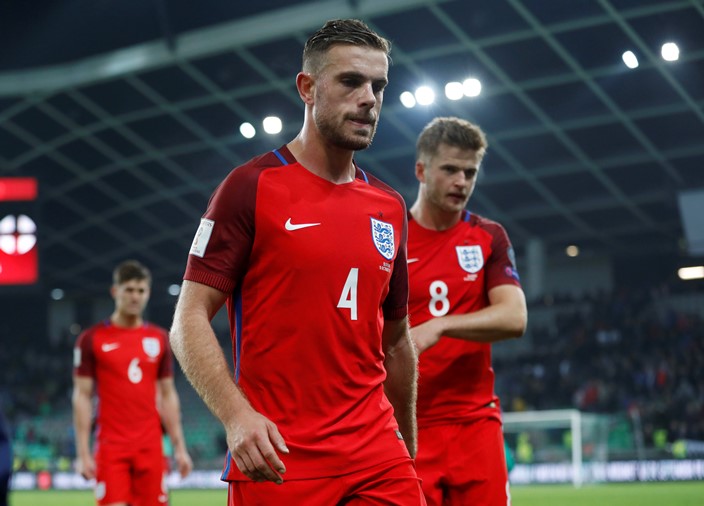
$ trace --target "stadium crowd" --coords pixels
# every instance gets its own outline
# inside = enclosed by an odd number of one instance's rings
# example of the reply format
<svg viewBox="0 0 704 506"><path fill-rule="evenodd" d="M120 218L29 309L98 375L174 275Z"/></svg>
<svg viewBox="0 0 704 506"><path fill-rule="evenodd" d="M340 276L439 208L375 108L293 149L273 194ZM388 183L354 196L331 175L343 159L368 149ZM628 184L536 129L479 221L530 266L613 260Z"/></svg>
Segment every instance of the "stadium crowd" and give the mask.
<svg viewBox="0 0 704 506"><path fill-rule="evenodd" d="M531 352L520 357L496 359L497 387L505 411L539 410L572 407L589 412L605 413L628 412L634 419L639 417L646 446L655 446L680 439L704 440L704 324L701 313L678 310L670 303L674 295L668 287L648 290L620 290L577 299L570 297L549 298L531 305L534 309L550 307L553 314L552 324L535 325L530 328Z"/></svg>

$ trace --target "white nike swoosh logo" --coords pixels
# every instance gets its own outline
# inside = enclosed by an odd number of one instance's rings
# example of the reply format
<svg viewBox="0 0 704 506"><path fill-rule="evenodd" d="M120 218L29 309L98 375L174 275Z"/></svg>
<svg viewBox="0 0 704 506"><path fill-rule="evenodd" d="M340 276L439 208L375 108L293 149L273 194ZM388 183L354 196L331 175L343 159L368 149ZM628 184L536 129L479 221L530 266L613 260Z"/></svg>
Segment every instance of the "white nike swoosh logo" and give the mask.
<svg viewBox="0 0 704 506"><path fill-rule="evenodd" d="M109 352L119 348L120 344L119 343L115 343L107 344L107 343L102 345L102 351L105 352Z"/></svg>
<svg viewBox="0 0 704 506"><path fill-rule="evenodd" d="M289 231L292 231L305 228L321 225L321 223L310 223L292 224L291 222L291 218L290 218L286 221L285 225L285 229Z"/></svg>
<svg viewBox="0 0 704 506"><path fill-rule="evenodd" d="M407 264L413 263L419 261L419 258L411 258L407 259Z"/></svg>

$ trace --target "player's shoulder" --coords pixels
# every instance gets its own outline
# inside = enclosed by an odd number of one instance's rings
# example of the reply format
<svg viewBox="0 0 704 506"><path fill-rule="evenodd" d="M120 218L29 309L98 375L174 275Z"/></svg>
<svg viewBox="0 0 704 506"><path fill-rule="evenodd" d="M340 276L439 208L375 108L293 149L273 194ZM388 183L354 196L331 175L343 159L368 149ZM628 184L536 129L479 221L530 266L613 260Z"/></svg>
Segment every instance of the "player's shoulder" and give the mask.
<svg viewBox="0 0 704 506"><path fill-rule="evenodd" d="M267 170L281 167L286 164L295 162L287 148L283 146L277 150L261 154L252 158L246 162L232 169L221 182L216 189L215 194L224 193L237 197L239 195L252 195L258 184L260 176ZM285 156L281 154L285 152Z"/></svg>
<svg viewBox="0 0 704 506"><path fill-rule="evenodd" d="M483 229L487 231L493 235L499 233L506 234L504 227L499 222L481 215L474 213L470 213L468 222L470 226L474 227L478 227Z"/></svg>
<svg viewBox="0 0 704 506"><path fill-rule="evenodd" d="M405 205L405 201L399 192L377 177L365 170L358 169L357 177L359 178L366 179L366 182L372 187L398 201L402 206L405 212L406 207Z"/></svg>
<svg viewBox="0 0 704 506"><path fill-rule="evenodd" d="M87 328L82 331L78 336L76 341L79 346L82 343L91 342L96 334L110 326L109 320L105 320L94 324Z"/></svg>
<svg viewBox="0 0 704 506"><path fill-rule="evenodd" d="M227 177L239 177L237 178L257 176L263 171L268 169L277 168L290 163L295 163L295 160L286 147L283 146L278 149L257 155L244 163L232 169Z"/></svg>

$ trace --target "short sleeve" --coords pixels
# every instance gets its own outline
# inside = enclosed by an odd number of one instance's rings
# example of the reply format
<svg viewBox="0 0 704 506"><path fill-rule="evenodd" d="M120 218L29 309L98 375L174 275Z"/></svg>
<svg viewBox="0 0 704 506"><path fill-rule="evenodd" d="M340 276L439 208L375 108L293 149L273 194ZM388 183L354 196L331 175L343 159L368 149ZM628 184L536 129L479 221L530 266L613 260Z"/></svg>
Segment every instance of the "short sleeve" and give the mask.
<svg viewBox="0 0 704 506"><path fill-rule="evenodd" d="M403 222L399 247L394 263L394 267L389 284L389 292L383 303L383 312L385 320L398 320L404 318L408 312L409 285L408 278L407 253L408 219L405 204L401 198L400 203L402 207L403 215Z"/></svg>
<svg viewBox="0 0 704 506"><path fill-rule="evenodd" d="M73 372L74 376L81 376L95 378L96 364L95 356L93 348L94 329L89 329L80 335L77 340L73 352Z"/></svg>
<svg viewBox="0 0 704 506"><path fill-rule="evenodd" d="M488 227L493 239L491 247L492 251L486 266L486 282L487 290L501 285L508 284L521 287L520 280L516 267L513 249L505 229L499 224L494 222Z"/></svg>
<svg viewBox="0 0 704 506"><path fill-rule="evenodd" d="M254 226L257 184L261 169L249 166L243 166L232 171L217 188L211 197L206 211L203 216L189 253L184 279L204 284L230 294L239 283L246 269L254 238Z"/></svg>
<svg viewBox="0 0 704 506"><path fill-rule="evenodd" d="M162 339L164 352L162 355L157 375L158 379L173 377L173 372L174 367L173 362L173 355L172 351L170 347L169 339L167 331L161 329Z"/></svg>

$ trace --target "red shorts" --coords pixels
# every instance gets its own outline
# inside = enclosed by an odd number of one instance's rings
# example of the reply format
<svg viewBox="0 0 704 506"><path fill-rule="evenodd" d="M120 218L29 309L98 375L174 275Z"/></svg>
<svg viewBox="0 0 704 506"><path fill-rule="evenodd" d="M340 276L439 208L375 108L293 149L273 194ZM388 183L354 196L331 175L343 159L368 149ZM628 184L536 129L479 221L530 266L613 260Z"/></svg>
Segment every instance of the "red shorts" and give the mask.
<svg viewBox="0 0 704 506"><path fill-rule="evenodd" d="M418 477L410 460L388 462L363 470L340 476L312 479L284 481L280 486L270 482L235 481L229 483L228 496L228 506L275 506L322 505L369 506L373 505L396 506L426 506Z"/></svg>
<svg viewBox="0 0 704 506"><path fill-rule="evenodd" d="M123 502L135 506L164 506L168 504L168 494L166 486L163 450L160 441L158 446L143 448L133 448L129 446L101 443L97 446L96 457L96 475L95 496L99 505Z"/></svg>
<svg viewBox="0 0 704 506"><path fill-rule="evenodd" d="M479 419L470 423L433 426L418 430L418 454L416 460L417 472L422 481L422 486L428 506L482 506L511 506L502 429L501 424L497 419Z"/></svg>

